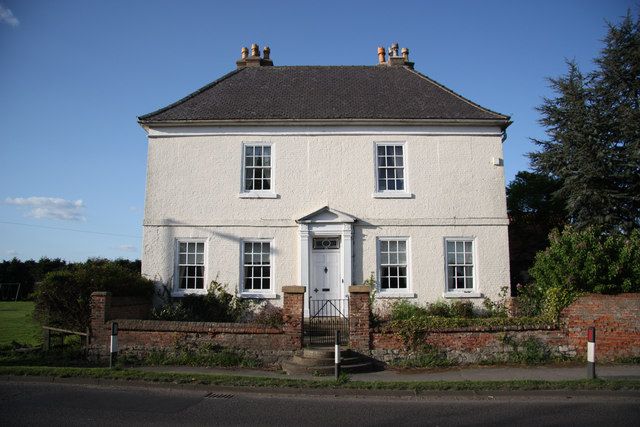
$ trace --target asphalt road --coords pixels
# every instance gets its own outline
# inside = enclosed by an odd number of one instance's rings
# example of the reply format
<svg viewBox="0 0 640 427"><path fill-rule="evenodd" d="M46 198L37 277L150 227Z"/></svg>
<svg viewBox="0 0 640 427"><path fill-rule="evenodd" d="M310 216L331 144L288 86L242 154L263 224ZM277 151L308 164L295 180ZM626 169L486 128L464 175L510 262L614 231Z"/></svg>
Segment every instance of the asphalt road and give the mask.
<svg viewBox="0 0 640 427"><path fill-rule="evenodd" d="M489 393L444 393L415 397L369 396L365 397L337 395L268 394L206 390L197 390L65 384L40 382L0 381L0 426L25 425L76 425L80 426L107 425L179 425L324 426L409 425L432 426L470 425L547 426L565 425L580 426L640 426L640 392L526 392L493 394Z"/></svg>

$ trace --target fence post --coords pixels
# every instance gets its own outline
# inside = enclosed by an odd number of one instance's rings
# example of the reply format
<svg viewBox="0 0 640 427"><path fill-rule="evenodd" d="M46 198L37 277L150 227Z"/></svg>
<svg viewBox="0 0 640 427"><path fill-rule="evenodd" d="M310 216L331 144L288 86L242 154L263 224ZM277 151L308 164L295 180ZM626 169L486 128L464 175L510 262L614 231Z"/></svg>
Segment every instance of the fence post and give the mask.
<svg viewBox="0 0 640 427"><path fill-rule="evenodd" d="M117 360L118 346L117 338L118 330L118 326L117 322L113 322L111 329L110 352L110 368L113 368Z"/></svg>
<svg viewBox="0 0 640 427"><path fill-rule="evenodd" d="M340 330L336 330L335 333L335 343L334 347L335 355L334 353L335 371L335 379L338 380L340 375L341 366L340 343Z"/></svg>
<svg viewBox="0 0 640 427"><path fill-rule="evenodd" d="M596 379L595 360L595 343L596 331L594 326L588 328L588 334L587 339L588 337L587 348L587 373L588 379Z"/></svg>

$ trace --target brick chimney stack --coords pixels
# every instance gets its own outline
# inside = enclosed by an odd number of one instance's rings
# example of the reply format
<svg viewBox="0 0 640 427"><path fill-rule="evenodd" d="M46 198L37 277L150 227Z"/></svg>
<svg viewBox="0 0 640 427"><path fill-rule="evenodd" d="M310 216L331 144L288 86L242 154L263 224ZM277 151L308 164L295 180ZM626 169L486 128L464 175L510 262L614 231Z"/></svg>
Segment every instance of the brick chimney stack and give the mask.
<svg viewBox="0 0 640 427"><path fill-rule="evenodd" d="M388 53L389 55L388 60L385 61L385 53L384 48L380 47L378 49L378 59L379 65L394 66L404 66L413 69L414 63L409 61L409 49L405 47L400 50L398 43L393 43L388 49Z"/></svg>
<svg viewBox="0 0 640 427"><path fill-rule="evenodd" d="M272 66L273 62L270 58L270 48L267 46L265 46L263 51L264 55L262 58L260 55L260 50L258 44L251 44L250 55L249 50L245 46L241 50L241 58L236 62L237 68L252 67L268 66Z"/></svg>

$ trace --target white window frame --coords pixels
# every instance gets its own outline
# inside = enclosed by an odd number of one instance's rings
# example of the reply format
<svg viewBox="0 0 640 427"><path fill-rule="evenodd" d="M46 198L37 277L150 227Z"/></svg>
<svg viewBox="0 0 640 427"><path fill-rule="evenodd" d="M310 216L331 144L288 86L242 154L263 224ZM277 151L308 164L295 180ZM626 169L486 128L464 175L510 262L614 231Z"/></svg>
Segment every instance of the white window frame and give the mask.
<svg viewBox="0 0 640 427"><path fill-rule="evenodd" d="M190 294L207 294L209 285L208 278L208 263L209 239L205 238L174 238L174 274L172 290L172 296L178 297ZM179 250L180 243L204 243L203 265L204 269L203 282L203 289L182 289L178 286L180 285Z"/></svg>
<svg viewBox="0 0 640 427"><path fill-rule="evenodd" d="M374 187L375 191L372 195L373 198L412 198L413 195L410 191L409 186L408 155L407 145L405 141L378 141L373 144L374 157L373 155L374 163L374 179L375 177ZM403 156L403 178L404 190L380 190L378 184L379 186L378 147L380 146L402 146Z"/></svg>
<svg viewBox="0 0 640 427"><path fill-rule="evenodd" d="M243 298L270 299L276 299L277 295L275 291L275 263L274 238L243 238L240 243L240 275L239 296ZM253 289L247 290L244 289L245 280L244 265L244 257L245 243L269 243L270 275L270 289L263 289L257 290Z"/></svg>
<svg viewBox="0 0 640 427"><path fill-rule="evenodd" d="M412 268L411 253L411 241L410 237L404 236L379 236L376 240L376 270L377 276L376 285L379 298L415 298L416 294L412 292L412 276L411 272ZM381 286L381 274L382 270L381 265L381 242L386 241L400 241L398 240L406 241L406 251L407 287L403 289L398 288L394 289L383 289Z"/></svg>
<svg viewBox="0 0 640 427"><path fill-rule="evenodd" d="M477 253L478 253L478 242L476 237L472 236L453 236L443 238L444 281L444 287L443 298L482 298L483 294L479 290L479 265ZM473 270L473 288L465 290L450 290L448 286L449 278L448 272L447 247L448 242L472 242L472 250L473 262L472 266Z"/></svg>
<svg viewBox="0 0 640 427"><path fill-rule="evenodd" d="M270 142L259 141L255 142L243 142L241 154L241 177L239 198L277 198L278 196L275 190L275 165L276 161L275 152L275 145ZM271 162L270 166L271 176L271 188L268 190L247 190L245 187L246 167L245 160L246 147L269 147L271 151Z"/></svg>

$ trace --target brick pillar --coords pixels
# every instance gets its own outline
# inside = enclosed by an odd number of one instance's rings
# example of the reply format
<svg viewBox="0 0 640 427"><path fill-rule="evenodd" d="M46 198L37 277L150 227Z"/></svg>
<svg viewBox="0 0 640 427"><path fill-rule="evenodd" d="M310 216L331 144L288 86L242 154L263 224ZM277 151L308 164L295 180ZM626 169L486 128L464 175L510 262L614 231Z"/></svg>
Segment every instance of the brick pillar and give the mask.
<svg viewBox="0 0 640 427"><path fill-rule="evenodd" d="M91 295L91 301L90 305L91 309L90 324L90 344L91 352L100 357L108 356L109 352L110 327L107 323L111 318L111 302L112 298L110 292L93 292Z"/></svg>
<svg viewBox="0 0 640 427"><path fill-rule="evenodd" d="M301 286L284 286L282 289L284 295L283 300L283 312L284 318L283 331L288 337L292 349L299 349L303 346L304 312L304 299L305 287Z"/></svg>
<svg viewBox="0 0 640 427"><path fill-rule="evenodd" d="M352 349L361 352L368 352L370 348L370 309L371 309L369 296L370 292L369 286L363 285L349 286L350 299L349 297L349 344Z"/></svg>

